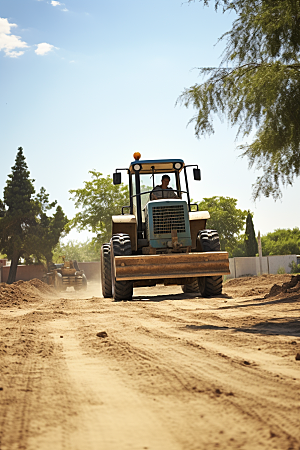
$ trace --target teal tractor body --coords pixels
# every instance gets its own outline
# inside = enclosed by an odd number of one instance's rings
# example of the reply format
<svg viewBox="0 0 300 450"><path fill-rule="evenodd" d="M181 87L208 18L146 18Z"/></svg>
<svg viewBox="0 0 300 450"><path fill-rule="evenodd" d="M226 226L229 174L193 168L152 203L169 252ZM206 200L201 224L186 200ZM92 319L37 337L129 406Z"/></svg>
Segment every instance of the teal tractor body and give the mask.
<svg viewBox="0 0 300 450"><path fill-rule="evenodd" d="M145 206L145 235L150 247L157 249L163 249L172 248L172 231L176 230L179 243L184 250L192 246L189 219L188 206L186 202L180 199L163 200L151 201Z"/></svg>

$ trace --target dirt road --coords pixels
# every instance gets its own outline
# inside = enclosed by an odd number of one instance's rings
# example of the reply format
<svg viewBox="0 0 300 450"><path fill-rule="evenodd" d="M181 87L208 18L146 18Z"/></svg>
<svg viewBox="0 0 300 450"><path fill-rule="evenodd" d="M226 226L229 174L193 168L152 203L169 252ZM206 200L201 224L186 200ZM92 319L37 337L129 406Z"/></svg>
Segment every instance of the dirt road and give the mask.
<svg viewBox="0 0 300 450"><path fill-rule="evenodd" d="M116 303L100 297L98 285L91 285L86 293L68 291L58 295L40 283L17 283L16 287L0 286L0 450L91 450L123 450L270 449L287 450L300 448L300 361L295 358L300 351L299 290L296 286L282 290L281 285L292 278L287 275L232 280L225 284L224 294L218 298L204 299L194 294L182 294L179 286L135 289L133 301ZM264 298L276 282L270 297Z"/></svg>

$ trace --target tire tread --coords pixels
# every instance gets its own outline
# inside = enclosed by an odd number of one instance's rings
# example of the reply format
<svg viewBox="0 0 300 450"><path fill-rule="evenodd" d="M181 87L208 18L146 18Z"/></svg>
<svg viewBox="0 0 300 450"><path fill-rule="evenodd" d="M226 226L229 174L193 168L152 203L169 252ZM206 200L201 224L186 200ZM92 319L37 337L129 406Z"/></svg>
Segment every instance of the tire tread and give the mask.
<svg viewBox="0 0 300 450"><path fill-rule="evenodd" d="M112 297L112 292L111 271L111 254L110 243L106 243L102 245L101 254L101 272L102 290L102 294L104 298L108 298Z"/></svg>
<svg viewBox="0 0 300 450"><path fill-rule="evenodd" d="M197 240L200 240L199 244L204 252L221 251L219 236L217 230L201 230L198 234ZM221 276L206 276L204 284L202 279L201 282L201 286L198 282L200 292L203 297L212 297L216 296L221 295L222 291L223 277Z"/></svg>
<svg viewBox="0 0 300 450"><path fill-rule="evenodd" d="M112 236L111 243L113 247L113 256L127 256L132 255L131 243L130 236L124 233L119 233ZM128 300L132 300L133 290L133 282L128 280L124 281L120 281L114 280L113 297L115 301Z"/></svg>

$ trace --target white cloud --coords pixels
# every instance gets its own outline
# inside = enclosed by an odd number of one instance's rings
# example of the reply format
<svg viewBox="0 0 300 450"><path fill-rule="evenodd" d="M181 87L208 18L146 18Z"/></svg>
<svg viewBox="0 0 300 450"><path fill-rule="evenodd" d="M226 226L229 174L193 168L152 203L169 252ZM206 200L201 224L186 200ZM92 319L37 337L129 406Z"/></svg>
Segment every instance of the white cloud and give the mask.
<svg viewBox="0 0 300 450"><path fill-rule="evenodd" d="M37 49L35 51L36 54L39 55L43 56L48 53L54 49L56 49L57 48L52 45L47 43L41 43L37 45Z"/></svg>
<svg viewBox="0 0 300 450"><path fill-rule="evenodd" d="M69 11L67 8L65 8L63 9L61 10L65 12Z"/></svg>
<svg viewBox="0 0 300 450"><path fill-rule="evenodd" d="M51 5L56 6L61 6L61 3L58 1L52 0L51 3Z"/></svg>
<svg viewBox="0 0 300 450"><path fill-rule="evenodd" d="M24 54L24 51L16 51L15 49L23 48L27 48L28 46L26 42L22 41L20 37L15 35L11 34L11 28L18 26L15 24L10 24L6 18L0 18L0 52L2 49L5 53L5 55L10 57L15 58Z"/></svg>

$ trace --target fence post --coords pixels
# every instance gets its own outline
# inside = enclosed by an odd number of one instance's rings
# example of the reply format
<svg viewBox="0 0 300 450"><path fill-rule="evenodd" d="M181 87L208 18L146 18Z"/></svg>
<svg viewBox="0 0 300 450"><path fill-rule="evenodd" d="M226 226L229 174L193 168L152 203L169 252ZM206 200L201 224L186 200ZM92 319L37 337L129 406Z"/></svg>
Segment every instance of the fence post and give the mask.
<svg viewBox="0 0 300 450"><path fill-rule="evenodd" d="M260 231L258 231L258 239L257 237L258 243L259 260L260 272L259 276L260 275L261 277L263 269L262 268L262 251L261 242Z"/></svg>

